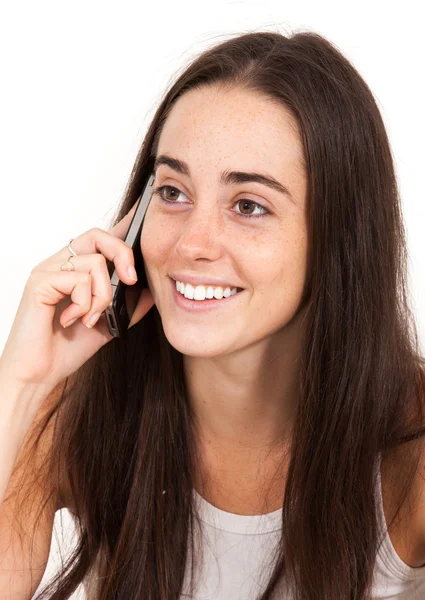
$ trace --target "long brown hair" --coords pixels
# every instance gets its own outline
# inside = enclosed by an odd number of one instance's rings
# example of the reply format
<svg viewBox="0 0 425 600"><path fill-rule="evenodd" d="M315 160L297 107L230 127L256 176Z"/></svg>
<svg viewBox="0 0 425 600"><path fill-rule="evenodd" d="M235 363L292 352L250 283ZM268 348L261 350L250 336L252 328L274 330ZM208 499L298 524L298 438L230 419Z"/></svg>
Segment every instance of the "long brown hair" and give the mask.
<svg viewBox="0 0 425 600"><path fill-rule="evenodd" d="M373 569L380 540L376 512L377 458L424 434L422 413L424 360L419 351L418 336L407 292L407 253L400 198L389 141L377 104L367 84L334 44L314 32L298 32L290 36L268 31L238 35L202 52L169 86L154 116L137 157L122 203L112 225L122 218L135 203L152 168L161 129L174 102L187 91L202 86L234 86L272 98L294 114L299 126L308 181L309 276L306 285L307 309L298 405L286 488L283 492L282 533L271 578L258 600L273 599L285 578L296 600L366 599L371 590ZM97 589L89 598L110 599L176 600L181 593L187 560L194 572L194 523L201 527L192 494L198 457L193 415L187 400L181 353L168 344L156 305L129 332L127 339L113 339L64 383L60 397L40 429L40 437L50 418L57 412L51 452L42 468L47 482L67 471L75 498L78 545L54 582L39 598L67 599L81 581L97 577ZM403 461L403 480L406 493L418 466L419 452L408 451Z"/></svg>

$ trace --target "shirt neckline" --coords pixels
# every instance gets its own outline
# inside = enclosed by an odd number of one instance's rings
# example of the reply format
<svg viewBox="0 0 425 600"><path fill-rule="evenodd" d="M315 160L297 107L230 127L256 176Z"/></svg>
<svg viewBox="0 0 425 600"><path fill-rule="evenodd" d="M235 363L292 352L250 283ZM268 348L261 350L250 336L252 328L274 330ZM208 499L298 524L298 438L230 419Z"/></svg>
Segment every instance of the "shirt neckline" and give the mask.
<svg viewBox="0 0 425 600"><path fill-rule="evenodd" d="M218 508L213 505L206 500L193 488L194 499L197 505L201 520L217 529L237 534L252 535L263 534L282 530L282 508L266 514L258 515L240 515L228 512Z"/></svg>
<svg viewBox="0 0 425 600"><path fill-rule="evenodd" d="M214 506L206 500L193 488L194 499L198 508L200 519L216 529L242 535L255 535L282 531L282 509L261 515L239 515L225 511ZM412 567L402 561L392 544L388 531L383 506L381 472L382 457L380 454L377 463L377 494L378 524L381 536L381 540L378 552L387 568L398 578L420 579L425 578L425 567Z"/></svg>

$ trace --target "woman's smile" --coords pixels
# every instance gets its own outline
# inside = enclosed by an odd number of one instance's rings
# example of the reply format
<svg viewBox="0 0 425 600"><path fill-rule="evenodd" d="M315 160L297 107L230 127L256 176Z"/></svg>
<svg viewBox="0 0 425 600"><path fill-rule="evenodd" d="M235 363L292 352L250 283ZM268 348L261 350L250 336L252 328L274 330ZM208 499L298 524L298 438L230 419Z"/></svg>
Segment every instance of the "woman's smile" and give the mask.
<svg viewBox="0 0 425 600"><path fill-rule="evenodd" d="M171 284L173 300L178 307L190 313L203 313L213 311L220 309L229 309L233 310L237 309L240 304L241 296L245 290L240 291L227 297L220 299L212 298L214 299L197 300L189 299L176 289L176 282L171 278L169 278Z"/></svg>

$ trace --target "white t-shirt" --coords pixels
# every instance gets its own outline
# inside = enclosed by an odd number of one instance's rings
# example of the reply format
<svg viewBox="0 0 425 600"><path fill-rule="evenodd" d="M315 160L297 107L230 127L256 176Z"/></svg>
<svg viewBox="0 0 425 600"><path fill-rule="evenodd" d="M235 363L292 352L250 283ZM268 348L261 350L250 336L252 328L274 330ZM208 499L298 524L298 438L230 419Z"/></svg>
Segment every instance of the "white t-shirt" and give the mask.
<svg viewBox="0 0 425 600"><path fill-rule="evenodd" d="M229 513L215 507L193 490L194 498L198 506L205 537L203 570L198 573L198 586L195 590L194 600L257 600L272 572L272 556L271 552L278 542L281 530L281 509L264 515L246 516ZM396 599L401 600L425 600L425 567L413 568L405 564L396 553L389 537L383 512L380 469L378 476L379 519L381 535L385 531L375 566L373 592L370 600ZM187 585L190 559L186 568L186 573L181 600L189 598ZM291 596L287 593L284 582L279 597L283 600L290 600Z"/></svg>

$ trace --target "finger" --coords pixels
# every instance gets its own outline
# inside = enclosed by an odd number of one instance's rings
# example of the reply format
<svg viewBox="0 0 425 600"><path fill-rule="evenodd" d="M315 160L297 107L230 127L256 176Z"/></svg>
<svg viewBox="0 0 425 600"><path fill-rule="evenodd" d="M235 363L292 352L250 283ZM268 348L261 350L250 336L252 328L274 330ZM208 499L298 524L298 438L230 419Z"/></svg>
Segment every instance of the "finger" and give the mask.
<svg viewBox="0 0 425 600"><path fill-rule="evenodd" d="M93 265L92 260L98 254L114 263L116 269L119 277L122 281L128 285L134 284L135 280L133 275L128 272L129 267L135 267L134 255L132 249L123 241L112 235L108 232L98 228L94 228L82 234L73 240L72 246L77 256L71 256L70 261L77 269L77 265L87 269ZM55 260L44 264L42 263L38 268L42 267L46 270L58 271L70 255L67 248L64 248L55 255ZM106 264L105 267L107 273Z"/></svg>
<svg viewBox="0 0 425 600"><path fill-rule="evenodd" d="M76 272L68 273L61 271L51 273L33 272L27 284L35 287L33 296L36 300L36 304L50 307L51 311L54 315L56 311L56 305L61 303L66 297L71 299L73 304L66 308L60 316L60 323L63 325L71 319L75 315L83 314L89 310L91 303L91 278L84 273ZM72 306L71 311L67 310Z"/></svg>
<svg viewBox="0 0 425 600"><path fill-rule="evenodd" d="M91 319L94 314L101 314L111 302L112 298L112 287L105 259L102 254L94 254L92 255L84 255L72 257L72 263L75 267L77 272L85 272L91 274L91 301L89 306L83 309L77 306L68 307L64 319L69 320L73 318L83 317L83 324L86 325ZM127 273L120 266L120 270L123 271L122 276L127 277Z"/></svg>

